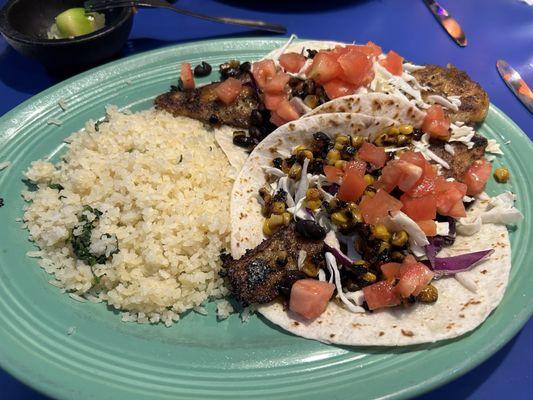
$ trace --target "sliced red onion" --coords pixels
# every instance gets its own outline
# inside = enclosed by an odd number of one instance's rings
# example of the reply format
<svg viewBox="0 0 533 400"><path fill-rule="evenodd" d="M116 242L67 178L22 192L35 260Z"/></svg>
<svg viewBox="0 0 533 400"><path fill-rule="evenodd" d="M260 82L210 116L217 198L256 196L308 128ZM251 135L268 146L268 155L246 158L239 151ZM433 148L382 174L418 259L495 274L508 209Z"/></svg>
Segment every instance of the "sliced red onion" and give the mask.
<svg viewBox="0 0 533 400"><path fill-rule="evenodd" d="M485 250L448 257L436 257L436 247L430 245L426 247L428 260L432 269L439 274L443 275L454 274L461 272L467 271L486 258L495 251L492 249Z"/></svg>
<svg viewBox="0 0 533 400"><path fill-rule="evenodd" d="M337 193L340 187L337 183L332 183L328 185L324 185L323 188L325 191L333 196L335 196Z"/></svg>
<svg viewBox="0 0 533 400"><path fill-rule="evenodd" d="M338 263L348 268L352 266L352 260L346 255L341 251L339 242L334 231L332 230L325 236L324 243L326 248L335 258Z"/></svg>

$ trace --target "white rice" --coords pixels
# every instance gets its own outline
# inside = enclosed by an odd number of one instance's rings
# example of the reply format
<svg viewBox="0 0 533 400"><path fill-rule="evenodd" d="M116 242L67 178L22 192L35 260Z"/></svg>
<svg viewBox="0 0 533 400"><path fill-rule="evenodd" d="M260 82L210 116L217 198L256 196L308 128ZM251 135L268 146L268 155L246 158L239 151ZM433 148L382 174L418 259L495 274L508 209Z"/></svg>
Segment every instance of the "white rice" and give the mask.
<svg viewBox="0 0 533 400"><path fill-rule="evenodd" d="M219 253L229 246L229 200L235 173L209 131L198 121L182 117L176 118L165 112L151 110L129 115L121 114L114 108L109 108L109 122L100 124L98 132L91 126L72 135L63 161L55 165L44 160L34 161L25 176L39 186L36 192L23 191L23 197L31 202L26 208L24 216L30 237L41 250L40 266L55 277L54 284L69 293L71 297L106 302L123 313L122 320L128 322L151 323L163 322L168 326L179 319L179 315L189 309L200 309L209 299L224 297L228 292L218 274L220 268ZM110 257L106 263L89 266L75 257L70 241L73 233L80 235L78 218L85 204L102 212L92 233L90 251ZM63 185L62 191L47 187L51 183ZM89 221L96 216L86 212ZM119 253L112 254L118 242ZM104 233L111 235L113 239L105 238Z"/></svg>

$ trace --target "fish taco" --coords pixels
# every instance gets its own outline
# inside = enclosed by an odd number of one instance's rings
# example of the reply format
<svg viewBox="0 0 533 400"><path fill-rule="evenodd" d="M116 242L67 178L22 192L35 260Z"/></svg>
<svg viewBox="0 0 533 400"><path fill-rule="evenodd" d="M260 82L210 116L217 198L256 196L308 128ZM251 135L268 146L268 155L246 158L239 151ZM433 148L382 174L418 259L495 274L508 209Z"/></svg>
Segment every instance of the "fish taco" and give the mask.
<svg viewBox="0 0 533 400"><path fill-rule="evenodd" d="M513 207L514 197L509 191L492 198L484 194L484 187L491 174L491 165L485 156L488 141L470 128L468 141L450 142L451 136L443 138L438 126L428 124L415 113L390 113L385 105L399 100L393 96L373 95L359 101L371 105L375 99L385 112L368 115L348 112L339 106L335 113L318 113L283 125L257 145L245 162L232 190L231 211L232 228L231 255L224 262L228 282L235 299L245 305L253 305L264 317L288 331L303 337L336 344L396 346L430 342L457 337L478 327L500 302L507 286L511 262L511 250L506 225L515 224L523 216ZM446 161L436 154L445 146L454 146L459 150ZM400 147L397 138L401 136L406 138ZM445 122L450 126L449 116L443 116Z"/></svg>
<svg viewBox="0 0 533 400"><path fill-rule="evenodd" d="M213 127L216 139L234 167L240 169L252 149L279 126L297 119L322 113L348 112L393 118L400 123L421 122L427 114L447 117L451 122L460 121L468 125L476 124L485 118L489 105L488 94L464 72L452 66L418 65L409 62L393 51L385 52L377 45L371 42L363 45L323 41L295 41L292 36L286 44L256 61L229 60L219 66L220 79L204 86L196 86L195 78L209 75L212 67L204 62L193 68L189 63L182 63L179 84L155 99L155 106L178 116L185 116L200 120ZM382 101L384 96L390 96L387 103Z"/></svg>

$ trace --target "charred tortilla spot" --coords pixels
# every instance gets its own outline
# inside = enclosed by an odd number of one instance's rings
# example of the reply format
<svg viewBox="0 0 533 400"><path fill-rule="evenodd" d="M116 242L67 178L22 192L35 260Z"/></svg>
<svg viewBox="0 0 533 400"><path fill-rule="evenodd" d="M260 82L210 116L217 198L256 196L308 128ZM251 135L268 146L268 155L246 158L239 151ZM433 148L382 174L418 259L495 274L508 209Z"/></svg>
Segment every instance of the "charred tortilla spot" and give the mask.
<svg viewBox="0 0 533 400"><path fill-rule="evenodd" d="M414 333L412 331L408 330L401 329L402 336L403 335L407 337L413 337L414 335Z"/></svg>
<svg viewBox="0 0 533 400"><path fill-rule="evenodd" d="M384 331L380 331L379 334L380 337L386 334L385 333Z"/></svg>
<svg viewBox="0 0 533 400"><path fill-rule="evenodd" d="M334 335L333 333L329 335L330 338L334 338L335 337L335 333Z"/></svg>

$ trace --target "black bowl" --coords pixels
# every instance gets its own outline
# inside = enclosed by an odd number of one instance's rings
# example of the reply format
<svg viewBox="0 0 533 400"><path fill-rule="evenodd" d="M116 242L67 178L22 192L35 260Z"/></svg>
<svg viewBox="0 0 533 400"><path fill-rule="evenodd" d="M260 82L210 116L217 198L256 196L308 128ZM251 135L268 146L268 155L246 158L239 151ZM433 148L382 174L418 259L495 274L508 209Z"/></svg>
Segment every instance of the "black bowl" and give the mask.
<svg viewBox="0 0 533 400"><path fill-rule="evenodd" d="M120 8L104 12L107 24L101 29L89 34L68 39L48 39L47 33L53 23L56 16L67 9L75 7L83 7L83 0L9 0L0 11L0 31L10 45L20 53L41 62L44 66L53 71L64 72L75 72L98 64L111 58L118 53L125 43L131 31L133 20L133 8Z"/></svg>

